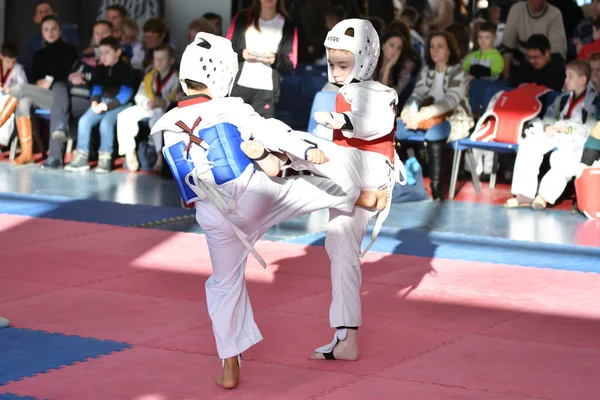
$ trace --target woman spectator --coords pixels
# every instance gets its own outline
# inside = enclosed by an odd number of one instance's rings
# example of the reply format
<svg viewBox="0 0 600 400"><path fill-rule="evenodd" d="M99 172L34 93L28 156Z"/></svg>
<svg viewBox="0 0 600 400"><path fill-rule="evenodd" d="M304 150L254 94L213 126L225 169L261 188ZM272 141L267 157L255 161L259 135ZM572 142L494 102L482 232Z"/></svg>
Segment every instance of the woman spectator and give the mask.
<svg viewBox="0 0 600 400"><path fill-rule="evenodd" d="M460 139L468 136L469 130L473 125L473 119L468 99L467 75L461 65L456 42L453 36L446 32L439 32L432 35L429 40L429 52L426 59L427 65L423 67L413 93L402 112L396 135L398 140L403 140L412 135L418 134L424 136L428 154L432 196L434 200L443 201L442 181L443 177L446 142Z"/></svg>
<svg viewBox="0 0 600 400"><path fill-rule="evenodd" d="M20 165L29 163L33 161L32 130L30 111L32 106L44 109L50 109L52 105L52 95L51 88L54 81L66 80L73 66L78 58L77 49L72 45L68 44L62 40L62 33L59 19L53 15L48 15L41 21L41 31L44 42L44 46L34 54L32 76L34 84L24 84L16 85L11 92L11 96L6 102L4 108L0 113L0 126L4 124L9 116L15 111L17 129L21 148L21 155L13 162ZM51 132L55 129L51 120Z"/></svg>
<svg viewBox="0 0 600 400"><path fill-rule="evenodd" d="M383 35L380 58L373 78L385 85L394 88L399 96L398 111L402 108L407 99L410 95L421 65L421 59L414 51L409 37L399 31L388 31Z"/></svg>
<svg viewBox="0 0 600 400"><path fill-rule="evenodd" d="M227 38L231 40L234 48L238 55L240 67L236 82L231 95L243 98L245 102L249 104L261 115L266 118L273 117L275 113L275 105L279 97L281 75L296 67L297 62L298 46L298 36L297 29L287 16L283 0L253 0L252 6L247 10L241 12L234 17L227 34Z"/></svg>

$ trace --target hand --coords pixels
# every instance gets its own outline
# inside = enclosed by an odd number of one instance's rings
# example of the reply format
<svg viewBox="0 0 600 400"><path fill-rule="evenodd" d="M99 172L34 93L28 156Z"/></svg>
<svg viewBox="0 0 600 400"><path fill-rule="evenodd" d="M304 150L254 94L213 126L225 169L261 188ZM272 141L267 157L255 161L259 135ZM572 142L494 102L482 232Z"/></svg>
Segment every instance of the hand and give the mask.
<svg viewBox="0 0 600 400"><path fill-rule="evenodd" d="M343 114L338 113L324 112L315 112L314 115L316 122L329 128L334 129L340 129L344 126L346 122Z"/></svg>
<svg viewBox="0 0 600 400"><path fill-rule="evenodd" d="M275 61L275 54L271 53L268 53L259 59L258 60L266 64L272 65Z"/></svg>
<svg viewBox="0 0 600 400"><path fill-rule="evenodd" d="M401 53L399 53L396 55L391 59L388 62L385 66L385 71L389 72L396 64L398 60Z"/></svg>
<svg viewBox="0 0 600 400"><path fill-rule="evenodd" d="M242 53L242 55L243 59L249 62L256 62L258 59L252 55L250 53L247 49L244 49Z"/></svg>
<svg viewBox="0 0 600 400"><path fill-rule="evenodd" d="M569 128L565 125L561 123L558 123L554 125L555 130L560 133L567 133L569 132Z"/></svg>
<svg viewBox="0 0 600 400"><path fill-rule="evenodd" d="M161 109L166 107L166 101L162 98L158 98L154 99L154 107L151 108L161 108Z"/></svg>
<svg viewBox="0 0 600 400"><path fill-rule="evenodd" d="M43 79L38 79L40 80L36 81L36 86L46 89L49 89L51 86L50 82L47 81L49 80Z"/></svg>
<svg viewBox="0 0 600 400"><path fill-rule="evenodd" d="M10 94L12 91L12 87L8 86L5 86L3 89L5 94ZM0 90L2 90L1 88Z"/></svg>
<svg viewBox="0 0 600 400"><path fill-rule="evenodd" d="M313 164L322 164L328 161L330 161L329 160L321 150L316 148L313 148L307 151L307 161L311 162Z"/></svg>
<svg viewBox="0 0 600 400"><path fill-rule="evenodd" d="M472 75L468 75L467 78L467 82L469 83L476 78Z"/></svg>
<svg viewBox="0 0 600 400"><path fill-rule="evenodd" d="M580 38L576 37L574 38L573 39L573 43L576 45L581 45L583 44Z"/></svg>
<svg viewBox="0 0 600 400"><path fill-rule="evenodd" d="M93 102L91 106L93 112L97 114L99 114L105 111L107 111L107 107L106 103L99 103Z"/></svg>
<svg viewBox="0 0 600 400"><path fill-rule="evenodd" d="M554 136L558 132L555 126L553 125L549 126L547 126L544 128L544 132L550 137Z"/></svg>
<svg viewBox="0 0 600 400"><path fill-rule="evenodd" d="M265 149L263 143L259 141L251 140L241 142L240 146L242 150L250 159L254 160L259 158L263 156Z"/></svg>
<svg viewBox="0 0 600 400"><path fill-rule="evenodd" d="M84 74L77 72L73 72L75 73L71 73L68 78L69 82L74 85L81 85L85 84Z"/></svg>

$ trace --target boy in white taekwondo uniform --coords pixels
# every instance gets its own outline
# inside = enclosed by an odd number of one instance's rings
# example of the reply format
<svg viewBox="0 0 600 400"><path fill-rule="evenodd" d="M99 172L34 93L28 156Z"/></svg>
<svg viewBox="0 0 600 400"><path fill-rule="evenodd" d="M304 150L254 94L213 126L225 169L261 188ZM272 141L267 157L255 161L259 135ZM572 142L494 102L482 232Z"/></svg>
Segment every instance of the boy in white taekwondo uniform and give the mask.
<svg viewBox="0 0 600 400"><path fill-rule="evenodd" d="M240 98L228 98L238 69L237 57L228 39L201 32L183 53L180 72L181 86L188 96L180 101L177 108L164 115L152 128L152 133L164 131L165 146L162 151L176 179L184 202L195 207L197 221L205 232L211 258L213 272L206 282L207 303L219 356L223 360L224 374L216 383L230 390L238 385L240 354L263 338L255 323L245 284L244 272L248 253L252 253L264 266L264 262L253 248L253 244L272 226L287 219L323 208L337 208L345 212L352 212L355 204L360 205L360 190L353 188L344 191L333 180L312 176L293 180L271 179L265 173L255 170L254 164L240 149L244 140L256 139L244 145L246 152L256 158L259 165L271 163L274 157L262 149L288 154L312 162L326 162L327 158L314 144L290 133L290 128L276 120L265 120Z"/></svg>
<svg viewBox="0 0 600 400"><path fill-rule="evenodd" d="M335 113L323 112L314 113L317 122L334 129L333 142L326 144L313 138L331 161L322 165L310 165L303 160L293 159L292 168L310 170L316 174L332 178L344 189L355 186L365 190L387 189L389 196L400 172L405 177L402 164L395 153L394 140L396 117L397 93L392 89L371 79L379 58L380 46L378 34L369 21L360 19L348 19L340 22L329 32L325 41L328 63L328 77L330 82L341 87L336 99ZM332 301L330 309L330 326L337 329L332 342L315 350L313 359L331 359L356 360L358 356L357 330L361 323L361 309L360 290L361 280L360 259L371 246L389 212L391 201L387 201L387 207L378 215L369 246L361 254L361 244L370 220L378 212L363 208L356 208L350 212L331 208L325 246L331 262L332 288Z"/></svg>
<svg viewBox="0 0 600 400"><path fill-rule="evenodd" d="M591 69L587 62L580 60L573 60L567 64L564 91L548 108L543 119L533 120L533 127L527 130L527 136L520 145L516 159L511 190L516 197L508 200L504 206L511 208L515 207L530 206L536 210L544 210L548 203L553 204L563 192L568 182L577 175L584 146L596 121L596 101L597 93L594 86L589 84ZM545 153L555 149L550 158L551 169L543 176L538 188L539 169Z"/></svg>

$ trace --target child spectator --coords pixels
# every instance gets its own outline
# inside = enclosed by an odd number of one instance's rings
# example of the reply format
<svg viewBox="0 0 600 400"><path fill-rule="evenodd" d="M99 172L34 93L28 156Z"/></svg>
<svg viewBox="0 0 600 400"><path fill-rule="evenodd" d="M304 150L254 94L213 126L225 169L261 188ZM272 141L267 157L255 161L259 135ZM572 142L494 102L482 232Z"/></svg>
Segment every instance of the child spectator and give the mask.
<svg viewBox="0 0 600 400"><path fill-rule="evenodd" d="M596 107L594 103L597 93L594 87L588 84L592 71L587 61L575 60L567 64L564 86L565 90L548 109L543 119L534 120L532 127L527 130L527 137L521 144L518 151L514 169L514 176L512 184L512 193L517 196L508 200L505 206L511 208L515 207L530 206L536 210L543 210L548 203L554 203L562 193L566 185L577 173L577 165L582 157L584 146L596 121ZM550 158L551 169L543 178L538 190L538 178L539 170L544 154L556 148Z"/></svg>
<svg viewBox="0 0 600 400"><path fill-rule="evenodd" d="M590 55L596 52L600 52L600 18L598 18L593 21L592 25L593 29L593 37L594 41L590 43L586 44L581 44L577 45L577 50L578 52L577 59L582 60L588 60Z"/></svg>
<svg viewBox="0 0 600 400"><path fill-rule="evenodd" d="M550 42L546 36L539 34L535 34L530 36L525 45L525 57L527 62L523 63L511 73L510 77L512 86L518 86L523 83L533 83L548 87L554 90L561 90L565 79L565 70L563 58L559 55L550 53Z"/></svg>
<svg viewBox="0 0 600 400"><path fill-rule="evenodd" d="M197 34L201 32L204 32L212 34L217 34L217 32L214 24L205 18L199 18L192 21L188 26L188 44L194 41Z"/></svg>
<svg viewBox="0 0 600 400"><path fill-rule="evenodd" d="M106 173L110 171L112 166L112 157L114 137L114 131L117 121L117 115L128 106L133 94L135 81L134 74L130 64L121 60L121 50L119 40L113 37L107 37L100 42L100 58L101 64L94 69L92 76L91 106L79 120L78 127L77 151L74 160L64 168L69 171L83 171L89 169L88 159L91 135L93 126L100 124L100 143L98 165L96 169L96 173Z"/></svg>
<svg viewBox="0 0 600 400"><path fill-rule="evenodd" d="M16 43L8 41L3 43L0 52L0 108L4 110L3 106L8 99L13 87L18 84L27 83L27 77L22 66L17 63L18 52ZM10 116L0 116L0 120L7 121L0 126L0 145L7 145L14 128L14 119ZM6 112L11 111L7 108Z"/></svg>
<svg viewBox="0 0 600 400"><path fill-rule="evenodd" d="M496 5L489 7L489 12L488 17L490 22L495 23L497 28L496 31L496 36L493 47L497 49L501 45L505 27L505 24L501 20L501 8Z"/></svg>
<svg viewBox="0 0 600 400"><path fill-rule="evenodd" d="M222 17L218 14L212 12L208 12L204 14L203 14L202 18L210 22L214 27L217 35L222 36ZM198 31L201 32L205 32L209 33L211 32L207 30L205 31Z"/></svg>
<svg viewBox="0 0 600 400"><path fill-rule="evenodd" d="M120 155L125 155L127 166L130 171L137 171L139 167L139 162L137 158L135 138L139 132L138 121L148 117L150 129L156 123L175 99L176 94L179 88L179 81L178 72L172 68L175 61L172 48L164 43L154 49L154 67L144 78L135 96L135 105L124 110L117 116L117 133ZM154 133L153 138L158 156L158 160L153 169L159 171L162 166L162 135Z"/></svg>
<svg viewBox="0 0 600 400"><path fill-rule="evenodd" d="M134 18L126 18L122 21L122 25L121 47L123 55L128 58L133 69L142 71L145 54L142 43L139 42L138 37L138 25Z"/></svg>
<svg viewBox="0 0 600 400"><path fill-rule="evenodd" d="M479 27L477 37L479 49L468 55L463 63L463 68L469 75L471 79L497 79L503 70L504 66L504 61L500 52L492 46L496 37L496 25L491 22L484 22Z"/></svg>

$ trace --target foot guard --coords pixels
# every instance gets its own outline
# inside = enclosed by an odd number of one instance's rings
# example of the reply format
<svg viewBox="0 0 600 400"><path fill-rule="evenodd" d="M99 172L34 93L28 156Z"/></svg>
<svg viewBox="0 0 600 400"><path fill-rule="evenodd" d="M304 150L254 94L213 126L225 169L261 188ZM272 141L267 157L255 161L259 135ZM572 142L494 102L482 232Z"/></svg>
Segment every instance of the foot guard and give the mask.
<svg viewBox="0 0 600 400"><path fill-rule="evenodd" d="M330 343L314 350L317 353L322 353L326 360L336 360L333 353L336 346L340 341L344 341L347 337L347 333L348 333L347 329L337 329L334 335L333 341Z"/></svg>

